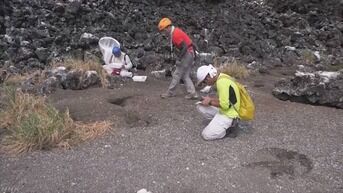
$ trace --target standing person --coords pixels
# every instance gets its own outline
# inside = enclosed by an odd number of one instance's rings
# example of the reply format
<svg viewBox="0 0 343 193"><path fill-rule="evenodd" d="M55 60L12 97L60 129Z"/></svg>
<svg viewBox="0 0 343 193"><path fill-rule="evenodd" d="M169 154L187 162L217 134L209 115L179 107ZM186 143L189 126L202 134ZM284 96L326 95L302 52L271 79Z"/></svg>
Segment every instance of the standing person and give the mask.
<svg viewBox="0 0 343 193"><path fill-rule="evenodd" d="M164 32L170 39L170 44L172 55L173 53L173 45L179 50L179 57L176 63L176 69L174 73L173 72L173 77L168 89L165 93L161 94L161 98L167 98L175 96L175 90L181 79L184 81L188 94L184 97L187 99L197 99L198 97L193 83L190 77L190 73L193 65L195 54L195 50L193 49L193 45L192 41L186 33L179 28L173 26L171 20L167 18L164 18L159 21L158 28L160 32Z"/></svg>
<svg viewBox="0 0 343 193"><path fill-rule="evenodd" d="M239 118L238 112L240 108L240 98L239 89L235 83L231 80L229 76L223 73L218 74L216 69L211 65L205 65L198 68L197 72L197 76L198 84L204 83L208 85L216 85L217 91L217 97L208 97L210 96L203 97L203 99L197 106L198 111L207 119L212 121L206 126L202 132L202 135L205 140L210 140L219 139L224 137L230 134L230 130L227 130L232 126L234 119Z"/></svg>
<svg viewBox="0 0 343 193"><path fill-rule="evenodd" d="M112 53L113 55L111 57L108 65L104 65L103 67L107 72L108 73L112 75L119 75L122 77L131 77L133 76L132 72L129 71L132 67L133 66L131 61L129 57L126 53L122 52L120 48L115 46L112 49Z"/></svg>

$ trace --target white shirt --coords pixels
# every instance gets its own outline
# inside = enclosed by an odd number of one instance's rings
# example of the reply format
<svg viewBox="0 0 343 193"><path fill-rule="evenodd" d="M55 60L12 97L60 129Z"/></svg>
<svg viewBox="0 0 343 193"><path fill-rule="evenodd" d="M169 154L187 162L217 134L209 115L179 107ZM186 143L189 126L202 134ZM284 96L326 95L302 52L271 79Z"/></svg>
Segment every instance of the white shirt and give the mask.
<svg viewBox="0 0 343 193"><path fill-rule="evenodd" d="M123 67L127 70L131 69L132 67L133 66L131 61L129 57L126 53L122 52L121 51L121 55L119 57L115 57L114 55L111 56L110 63L111 66L116 66L116 68L124 69L123 68Z"/></svg>

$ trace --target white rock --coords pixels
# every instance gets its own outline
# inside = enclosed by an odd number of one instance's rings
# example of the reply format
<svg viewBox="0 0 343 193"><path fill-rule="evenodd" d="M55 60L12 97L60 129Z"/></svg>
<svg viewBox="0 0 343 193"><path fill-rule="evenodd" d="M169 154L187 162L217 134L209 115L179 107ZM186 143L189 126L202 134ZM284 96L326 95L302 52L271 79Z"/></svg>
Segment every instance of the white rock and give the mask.
<svg viewBox="0 0 343 193"><path fill-rule="evenodd" d="M142 189L137 192L138 193L150 193L152 192L145 190L147 189Z"/></svg>
<svg viewBox="0 0 343 193"><path fill-rule="evenodd" d="M66 69L66 67L62 66L58 66L58 67L53 69L52 72L54 74L56 74L58 72L67 70Z"/></svg>
<svg viewBox="0 0 343 193"><path fill-rule="evenodd" d="M83 33L81 36L81 38L87 39L95 37L94 36L94 35L90 33Z"/></svg>
<svg viewBox="0 0 343 193"><path fill-rule="evenodd" d="M8 43L12 43L14 41L12 37L6 34L5 35L4 37L5 39Z"/></svg>
<svg viewBox="0 0 343 193"><path fill-rule="evenodd" d="M297 66L299 70L302 70L306 67L303 65L299 65Z"/></svg>
<svg viewBox="0 0 343 193"><path fill-rule="evenodd" d="M313 77L316 75L314 73L304 72L296 71L295 76L300 76L298 77L305 76L309 76Z"/></svg>
<svg viewBox="0 0 343 193"><path fill-rule="evenodd" d="M317 73L321 76L327 77L331 79L333 79L337 78L337 76L341 73L337 72L333 72L325 71L321 71Z"/></svg>
<svg viewBox="0 0 343 193"><path fill-rule="evenodd" d="M26 46L30 44L30 42L28 41L23 41L19 43L22 45L20 46Z"/></svg>
<svg viewBox="0 0 343 193"><path fill-rule="evenodd" d="M297 49L295 47L287 46L285 46L285 50L286 49L290 51L295 51Z"/></svg>
<svg viewBox="0 0 343 193"><path fill-rule="evenodd" d="M316 57L319 62L321 58L319 51L315 51L314 54Z"/></svg>

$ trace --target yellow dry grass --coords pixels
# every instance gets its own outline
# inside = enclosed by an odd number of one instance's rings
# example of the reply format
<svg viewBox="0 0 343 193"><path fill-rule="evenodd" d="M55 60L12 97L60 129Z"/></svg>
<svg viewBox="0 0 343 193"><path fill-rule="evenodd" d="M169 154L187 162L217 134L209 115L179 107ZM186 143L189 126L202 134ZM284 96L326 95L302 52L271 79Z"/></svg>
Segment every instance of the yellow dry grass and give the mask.
<svg viewBox="0 0 343 193"><path fill-rule="evenodd" d="M106 131L107 132L110 127L111 127L112 123L107 121L103 121L101 122L87 123L87 124L79 122L74 122L75 127L77 128L75 131L82 141L90 140L103 135Z"/></svg>
<svg viewBox="0 0 343 193"><path fill-rule="evenodd" d="M17 85L28 78L27 76L21 75L15 75L13 76L9 76L4 80L4 84L9 85Z"/></svg>
<svg viewBox="0 0 343 193"><path fill-rule="evenodd" d="M1 121L0 126L7 130L6 134L1 143L1 150L11 154L16 154L35 150L48 149L58 147L70 148L72 146L84 141L93 139L102 135L111 128L112 123L107 121L91 123L74 122L71 118L68 111L61 113L46 102L44 97L32 95L11 89L7 89L6 94L6 99L8 102L4 110L0 114Z"/></svg>
<svg viewBox="0 0 343 193"><path fill-rule="evenodd" d="M243 79L249 76L249 72L247 68L242 64L235 60L231 62L227 62L220 64L219 65L218 60L214 60L214 65L218 70L220 73L224 73L233 77L237 79Z"/></svg>
<svg viewBox="0 0 343 193"><path fill-rule="evenodd" d="M29 75L28 73L20 74L8 74L5 78L3 82L3 85L10 86L16 86L18 85L24 81L31 77L33 77L35 82L43 80L42 79L40 76L41 72L40 71L36 71Z"/></svg>

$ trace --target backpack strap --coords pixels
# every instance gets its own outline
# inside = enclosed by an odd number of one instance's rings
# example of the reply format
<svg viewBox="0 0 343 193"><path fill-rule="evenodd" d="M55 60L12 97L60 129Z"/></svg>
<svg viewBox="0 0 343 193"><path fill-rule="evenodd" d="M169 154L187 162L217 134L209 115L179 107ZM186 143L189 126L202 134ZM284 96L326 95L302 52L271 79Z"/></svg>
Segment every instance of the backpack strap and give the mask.
<svg viewBox="0 0 343 193"><path fill-rule="evenodd" d="M172 41L173 37L173 33L175 29L175 27L173 26L171 27L170 38L170 44L171 58L173 58L174 57L173 52L173 42Z"/></svg>

